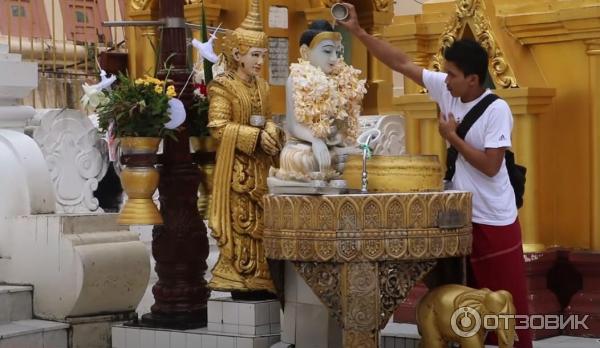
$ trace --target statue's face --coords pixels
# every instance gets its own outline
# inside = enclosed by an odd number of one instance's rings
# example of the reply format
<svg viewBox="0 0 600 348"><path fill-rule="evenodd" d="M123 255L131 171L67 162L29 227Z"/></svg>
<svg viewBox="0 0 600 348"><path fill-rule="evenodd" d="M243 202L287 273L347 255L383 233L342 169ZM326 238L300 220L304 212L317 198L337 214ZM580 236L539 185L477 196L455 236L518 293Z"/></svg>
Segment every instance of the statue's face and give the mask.
<svg viewBox="0 0 600 348"><path fill-rule="evenodd" d="M331 72L333 68L341 54L342 46L340 41L336 41L327 39L323 40L311 49L308 50L307 59L312 65L321 68L321 70L327 74Z"/></svg>
<svg viewBox="0 0 600 348"><path fill-rule="evenodd" d="M255 77L259 75L261 71L264 60L267 50L263 48L252 47L243 55L238 51L234 53L234 58L239 62L238 71L244 75L250 77Z"/></svg>

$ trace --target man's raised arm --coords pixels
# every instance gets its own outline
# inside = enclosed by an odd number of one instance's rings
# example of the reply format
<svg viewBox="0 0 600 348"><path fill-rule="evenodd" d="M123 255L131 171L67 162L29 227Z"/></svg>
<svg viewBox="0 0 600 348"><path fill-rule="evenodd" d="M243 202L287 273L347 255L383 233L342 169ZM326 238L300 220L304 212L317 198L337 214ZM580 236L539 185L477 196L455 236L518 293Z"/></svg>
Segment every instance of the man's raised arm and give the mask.
<svg viewBox="0 0 600 348"><path fill-rule="evenodd" d="M422 74L423 68L415 64L407 54L395 48L387 42L379 39L369 34L359 25L355 8L352 4L346 3L342 3L349 11L347 19L341 21L337 20L337 24L345 28L362 42L367 48L369 52L382 62L393 70L402 74L414 81L421 86L424 86L422 78Z"/></svg>

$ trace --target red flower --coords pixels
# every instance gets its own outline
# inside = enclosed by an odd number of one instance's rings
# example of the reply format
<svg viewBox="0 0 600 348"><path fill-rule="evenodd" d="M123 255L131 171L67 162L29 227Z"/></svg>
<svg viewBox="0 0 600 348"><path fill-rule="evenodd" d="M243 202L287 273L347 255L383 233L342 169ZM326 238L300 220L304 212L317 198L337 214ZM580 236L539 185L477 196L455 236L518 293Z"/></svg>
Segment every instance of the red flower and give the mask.
<svg viewBox="0 0 600 348"><path fill-rule="evenodd" d="M197 83L193 85L198 94L205 96L207 96L207 86L203 83Z"/></svg>

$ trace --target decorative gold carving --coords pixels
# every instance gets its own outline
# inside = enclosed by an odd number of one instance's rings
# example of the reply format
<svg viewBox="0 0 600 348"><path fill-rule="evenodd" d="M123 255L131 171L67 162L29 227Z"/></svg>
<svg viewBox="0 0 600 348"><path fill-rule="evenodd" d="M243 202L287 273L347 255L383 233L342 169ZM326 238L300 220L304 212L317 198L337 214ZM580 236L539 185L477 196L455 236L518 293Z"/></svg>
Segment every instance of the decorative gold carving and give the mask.
<svg viewBox="0 0 600 348"><path fill-rule="evenodd" d="M409 227L414 228L421 228L427 225L426 219L428 214L425 213L425 207L423 202L419 196L415 196L409 204L409 220L410 222Z"/></svg>
<svg viewBox="0 0 600 348"><path fill-rule="evenodd" d="M449 257L469 254L471 249L470 200L471 194L466 192L375 194L345 196L339 195L323 196L281 195L266 195L263 202L268 209L265 221L264 237L266 257L293 261L346 262L355 262ZM452 216L453 228L439 228L438 221L446 215Z"/></svg>
<svg viewBox="0 0 600 348"><path fill-rule="evenodd" d="M376 11L381 12L387 12L391 10L392 1L388 0L373 0L374 8L375 6Z"/></svg>
<svg viewBox="0 0 600 348"><path fill-rule="evenodd" d="M405 219L404 208L402 203L398 200L391 200L386 210L387 212L387 223L390 228L398 229L406 227Z"/></svg>
<svg viewBox="0 0 600 348"><path fill-rule="evenodd" d="M328 309L330 313L344 331L343 336L343 346L351 348L360 347L377 347L378 330L382 329L387 323L389 318L398 304L404 300L415 283L431 270L436 262L432 260L398 262L394 261L346 263L320 262L293 262L297 271Z"/></svg>
<svg viewBox="0 0 600 348"><path fill-rule="evenodd" d="M378 304L377 263L352 263L347 265L347 291L342 300L345 301L345 309L344 327L350 329L359 329L366 332L370 328L375 327L378 323L377 313L373 310Z"/></svg>
<svg viewBox="0 0 600 348"><path fill-rule="evenodd" d="M340 282L342 277L341 273L341 267L339 264L329 263L305 262L295 262L294 265L297 271L310 287L319 299L328 307L330 315L341 324L343 323L341 300L342 296L341 286Z"/></svg>
<svg viewBox="0 0 600 348"><path fill-rule="evenodd" d="M131 8L135 10L144 10L150 8L156 0L131 0Z"/></svg>
<svg viewBox="0 0 600 348"><path fill-rule="evenodd" d="M485 5L483 0L457 0L456 13L446 27L439 41L439 48L430 65L431 70L441 71L443 63L443 50L448 47L456 40L460 38L467 25L471 28L475 38L487 51L490 61L491 76L495 84L503 88L514 88L518 87L514 73L506 60L502 51L496 42L488 19L485 14Z"/></svg>
<svg viewBox="0 0 600 348"><path fill-rule="evenodd" d="M417 281L423 278L435 265L436 261L415 262L409 261L407 262L383 262L379 267L379 271L380 303L380 309L379 328L382 329L387 323L390 316L397 307L406 297Z"/></svg>

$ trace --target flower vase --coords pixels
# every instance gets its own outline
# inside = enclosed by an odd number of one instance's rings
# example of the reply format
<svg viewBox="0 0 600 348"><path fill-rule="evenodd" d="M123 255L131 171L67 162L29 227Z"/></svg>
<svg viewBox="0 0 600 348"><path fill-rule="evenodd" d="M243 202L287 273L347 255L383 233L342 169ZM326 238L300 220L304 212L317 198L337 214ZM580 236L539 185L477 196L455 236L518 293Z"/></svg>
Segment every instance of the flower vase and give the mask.
<svg viewBox="0 0 600 348"><path fill-rule="evenodd" d="M215 166L216 144L216 140L209 136L194 136L190 138L190 145L191 149L195 154L196 161L201 174L201 182L198 188L198 197L197 206L199 213L203 219L207 219L210 212L210 205L212 198L212 191L213 175Z"/></svg>
<svg viewBox="0 0 600 348"><path fill-rule="evenodd" d="M118 223L124 225L159 225L164 223L161 215L152 198L152 197L158 186L159 180L159 171L155 168L156 160L156 154L161 138L155 137L122 137L120 141L121 152L125 157L125 169L121 171L121 184L128 197L127 201L121 211L118 219Z"/></svg>

